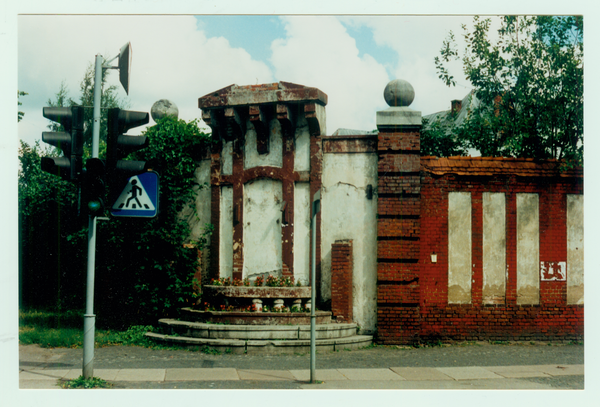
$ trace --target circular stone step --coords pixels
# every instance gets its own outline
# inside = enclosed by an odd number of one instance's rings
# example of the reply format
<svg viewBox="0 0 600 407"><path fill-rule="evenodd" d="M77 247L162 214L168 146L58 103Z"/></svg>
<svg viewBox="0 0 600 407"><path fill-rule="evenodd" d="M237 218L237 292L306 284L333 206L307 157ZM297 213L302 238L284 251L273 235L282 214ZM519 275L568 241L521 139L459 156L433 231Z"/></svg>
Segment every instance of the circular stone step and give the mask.
<svg viewBox="0 0 600 407"><path fill-rule="evenodd" d="M228 339L209 339L166 335L149 332L144 335L155 341L197 348L202 351L212 351L220 353L249 354L287 354L310 353L310 339L306 340L250 340ZM319 351L329 351L350 350L359 349L371 345L373 337L365 335L357 335L349 337L330 339L320 339L316 340L316 349Z"/></svg>
<svg viewBox="0 0 600 407"><path fill-rule="evenodd" d="M209 339L229 339L252 340L295 340L310 339L310 325L233 325L183 321L171 319L160 319L159 324L171 334L176 334L180 336ZM317 324L315 328L316 339L329 339L350 337L356 335L358 326L354 323L337 323L335 324Z"/></svg>

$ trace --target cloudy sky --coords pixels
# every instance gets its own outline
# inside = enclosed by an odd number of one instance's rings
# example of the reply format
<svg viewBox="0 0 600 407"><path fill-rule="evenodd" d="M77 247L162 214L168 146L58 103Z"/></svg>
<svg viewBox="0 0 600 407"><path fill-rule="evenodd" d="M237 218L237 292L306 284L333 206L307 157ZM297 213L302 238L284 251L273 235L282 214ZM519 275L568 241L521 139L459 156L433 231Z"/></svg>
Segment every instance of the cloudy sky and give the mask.
<svg viewBox="0 0 600 407"><path fill-rule="evenodd" d="M79 98L79 85L86 69L98 53L108 60L119 54L120 47L129 41L133 47L129 97L118 82L118 70L109 70L109 82L117 86L119 96L128 99L132 110L148 111L158 99L169 99L177 105L182 119L189 120L200 117L197 101L199 97L231 84L244 85L287 81L321 89L328 95L327 116L327 134L341 127L364 130L374 130L376 111L387 108L382 92L390 80L400 78L409 81L415 89L416 97L411 107L425 115L450 108L451 99L461 99L472 89L463 77L460 65L455 66L458 85L449 89L437 77L433 61L449 31L460 32L462 23L470 24L472 17L426 16L369 16L261 15L255 16L167 15L20 15L18 19L18 88L29 94L21 99L24 118L18 127L19 137L30 143L39 138L49 122L42 117L42 108L57 93L63 80L72 98Z"/></svg>
<svg viewBox="0 0 600 407"><path fill-rule="evenodd" d="M117 85L119 96L129 101L131 110L149 111L156 100L169 99L177 105L182 119L189 120L202 116L196 105L199 97L231 84L246 85L286 81L319 88L328 95L327 116L327 135L342 127L363 130L374 130L376 111L388 108L382 96L386 84L395 78L405 79L413 85L417 95L411 107L425 115L449 109L451 100L463 98L471 89L458 62L450 66L458 84L450 89L437 76L433 62L451 29L461 43L462 24L471 25L472 15L363 15L344 11L331 15L262 14L258 15L206 15L200 7L198 13L171 15L160 14L144 15L103 14L73 15L21 14L17 17L18 89L29 93L21 99L24 119L18 126L18 137L30 143L40 138L48 123L42 116L42 109L65 82L72 99L80 96L79 85L86 69L98 54L109 60L118 54L120 48L129 41L133 47L129 97L118 82L118 70L109 70L109 83Z"/></svg>

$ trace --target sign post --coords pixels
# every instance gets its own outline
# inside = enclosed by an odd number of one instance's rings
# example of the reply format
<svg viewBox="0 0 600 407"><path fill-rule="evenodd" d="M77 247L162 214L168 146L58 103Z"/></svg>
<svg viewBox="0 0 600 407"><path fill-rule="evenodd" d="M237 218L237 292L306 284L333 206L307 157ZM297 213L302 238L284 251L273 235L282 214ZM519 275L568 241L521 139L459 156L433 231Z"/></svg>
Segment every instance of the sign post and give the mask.
<svg viewBox="0 0 600 407"><path fill-rule="evenodd" d="M319 189L314 195L312 205L312 218L311 222L312 236L312 255L311 268L311 329L310 352L310 383L316 383L316 300L316 238L317 218L317 214L320 210L321 191Z"/></svg>

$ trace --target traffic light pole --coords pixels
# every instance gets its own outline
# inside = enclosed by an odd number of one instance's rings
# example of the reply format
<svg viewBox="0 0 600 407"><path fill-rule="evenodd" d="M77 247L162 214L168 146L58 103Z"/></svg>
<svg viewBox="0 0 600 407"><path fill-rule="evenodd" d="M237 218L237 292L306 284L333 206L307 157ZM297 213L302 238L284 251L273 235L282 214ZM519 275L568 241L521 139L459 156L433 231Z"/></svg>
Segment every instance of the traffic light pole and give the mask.
<svg viewBox="0 0 600 407"><path fill-rule="evenodd" d="M86 295L86 308L84 316L83 362L82 372L86 379L93 377L93 369L95 338L94 290L95 272L96 236L96 217L90 214L88 228L88 251L87 272ZM99 144L100 122L101 103L102 67L104 60L101 55L96 55L95 66L93 121L92 158L98 158L99 154Z"/></svg>

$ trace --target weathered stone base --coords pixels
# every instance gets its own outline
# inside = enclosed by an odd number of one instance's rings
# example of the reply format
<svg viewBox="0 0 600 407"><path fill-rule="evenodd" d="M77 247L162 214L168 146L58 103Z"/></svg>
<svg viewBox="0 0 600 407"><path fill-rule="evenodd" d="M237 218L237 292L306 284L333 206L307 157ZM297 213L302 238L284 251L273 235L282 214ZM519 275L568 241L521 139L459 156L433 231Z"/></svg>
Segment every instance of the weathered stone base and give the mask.
<svg viewBox="0 0 600 407"><path fill-rule="evenodd" d="M306 312L251 312L219 311L205 311L195 310L191 308L183 308L185 315L185 319L196 322L204 322L216 324L245 325L305 325L310 324L310 313ZM326 324L331 322L331 312L327 311L316 311L316 324Z"/></svg>
<svg viewBox="0 0 600 407"><path fill-rule="evenodd" d="M172 336L148 332L146 336L156 341L164 342L184 346L201 348L208 347L222 353L245 354L285 354L310 353L310 340L247 340L225 339L208 339L188 337ZM320 339L316 340L316 349L321 352L343 350L353 350L368 346L372 343L372 336L357 335L353 337L329 339Z"/></svg>

